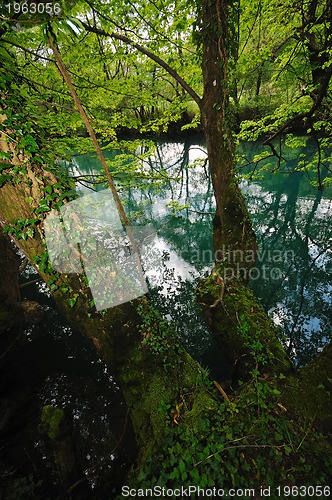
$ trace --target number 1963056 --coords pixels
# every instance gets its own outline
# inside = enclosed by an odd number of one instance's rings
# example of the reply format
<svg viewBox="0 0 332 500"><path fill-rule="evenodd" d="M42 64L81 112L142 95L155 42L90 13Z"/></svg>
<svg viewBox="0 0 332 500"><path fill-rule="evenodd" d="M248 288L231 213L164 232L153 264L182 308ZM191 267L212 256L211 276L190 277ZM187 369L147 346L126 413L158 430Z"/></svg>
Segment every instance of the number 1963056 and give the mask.
<svg viewBox="0 0 332 500"><path fill-rule="evenodd" d="M59 15L61 12L61 7L59 3L55 3L49 2L46 3L30 2L29 3L25 2L21 3L17 2L13 2L6 5L5 6L9 14L15 13L16 14L43 14L45 13L51 15Z"/></svg>

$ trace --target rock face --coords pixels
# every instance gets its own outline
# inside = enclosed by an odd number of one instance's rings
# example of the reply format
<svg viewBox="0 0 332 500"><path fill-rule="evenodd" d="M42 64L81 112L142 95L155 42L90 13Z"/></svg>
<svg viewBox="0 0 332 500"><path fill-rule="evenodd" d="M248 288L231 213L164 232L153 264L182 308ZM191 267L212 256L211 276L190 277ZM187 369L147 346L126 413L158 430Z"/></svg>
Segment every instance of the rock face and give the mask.
<svg viewBox="0 0 332 500"><path fill-rule="evenodd" d="M40 322L43 316L43 308L36 302L27 300L20 302L19 280L20 270L20 259L16 252L14 247L8 236L0 231L0 273L1 277L0 284L0 335L4 344L1 350L6 350L6 344L5 337L8 337L8 340L12 339L14 330L19 331L24 324L29 325L35 324Z"/></svg>
<svg viewBox="0 0 332 500"><path fill-rule="evenodd" d="M50 405L42 407L41 424L40 430L44 435L48 446L53 452L56 465L58 469L59 476L63 484L67 488L79 481L80 483L87 480L81 468L80 456L74 435L74 431L72 419L64 410ZM85 488L89 491L88 487Z"/></svg>

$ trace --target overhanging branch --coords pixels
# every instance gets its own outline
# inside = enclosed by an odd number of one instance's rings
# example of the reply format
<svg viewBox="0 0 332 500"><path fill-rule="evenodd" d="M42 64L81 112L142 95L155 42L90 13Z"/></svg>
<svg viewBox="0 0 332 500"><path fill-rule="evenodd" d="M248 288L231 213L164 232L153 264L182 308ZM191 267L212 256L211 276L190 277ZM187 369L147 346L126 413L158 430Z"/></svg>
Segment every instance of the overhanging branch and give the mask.
<svg viewBox="0 0 332 500"><path fill-rule="evenodd" d="M145 55L167 71L182 87L193 99L198 105L200 108L202 100L199 96L187 82L172 68L162 59L158 56L152 52L128 37L114 32L109 33L104 30L88 24L82 21L81 22L82 26L88 31L103 36L112 38L123 42L137 49L141 53Z"/></svg>
<svg viewBox="0 0 332 500"><path fill-rule="evenodd" d="M36 52L25 47L9 39L5 38L1 38L1 42L12 45L13 46L22 50L26 53L28 53L33 56L39 59L42 59L49 62L54 62L53 60L47 57L41 55Z"/></svg>
<svg viewBox="0 0 332 500"><path fill-rule="evenodd" d="M309 111L297 114L285 122L272 136L265 140L263 144L267 145L277 137L280 135L296 122L303 119L307 119L311 118L317 109L318 109L327 93L328 88L332 75L332 64L328 69L321 83L319 90L318 95L312 96L314 101Z"/></svg>

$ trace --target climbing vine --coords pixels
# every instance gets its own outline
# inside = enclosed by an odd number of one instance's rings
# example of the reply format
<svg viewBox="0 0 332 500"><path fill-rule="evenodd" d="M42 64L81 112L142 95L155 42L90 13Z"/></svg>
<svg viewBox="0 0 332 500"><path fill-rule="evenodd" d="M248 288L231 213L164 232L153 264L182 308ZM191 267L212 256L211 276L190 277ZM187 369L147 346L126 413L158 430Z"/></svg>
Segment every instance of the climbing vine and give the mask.
<svg viewBox="0 0 332 500"><path fill-rule="evenodd" d="M184 351L179 335L171 324L165 319L161 315L157 309L145 298L139 300L137 311L141 318L140 332L143 338L142 341L142 348L146 348L162 362L165 370L174 370L174 367L182 363L181 355Z"/></svg>

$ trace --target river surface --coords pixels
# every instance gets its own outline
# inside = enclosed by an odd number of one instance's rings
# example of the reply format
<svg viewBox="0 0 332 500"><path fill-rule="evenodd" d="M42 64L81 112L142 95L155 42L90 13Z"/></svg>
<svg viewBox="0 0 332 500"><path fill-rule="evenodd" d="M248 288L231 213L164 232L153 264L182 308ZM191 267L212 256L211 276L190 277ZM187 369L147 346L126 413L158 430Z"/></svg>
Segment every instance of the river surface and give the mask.
<svg viewBox="0 0 332 500"><path fill-rule="evenodd" d="M28 498L61 498L63 491L58 483L50 449L39 431L41 408L46 405L64 409L71 420L82 471L88 479L94 493L90 498L107 498L117 484L121 486L121 481L136 456L135 438L128 416L128 411L120 387L92 345L79 332L72 329L56 308L48 289L43 281L25 286L21 290L21 299L37 301L43 308L43 317L40 323L28 327L19 338L15 346L1 363L1 373L5 375L2 384L8 393L8 405L12 413L4 458L22 473L27 475L17 487L17 491L25 487L33 492L34 484L29 481L31 464L41 480L42 493L37 490L35 495ZM24 271L20 281L22 285L39 278L32 266L28 265Z"/></svg>

